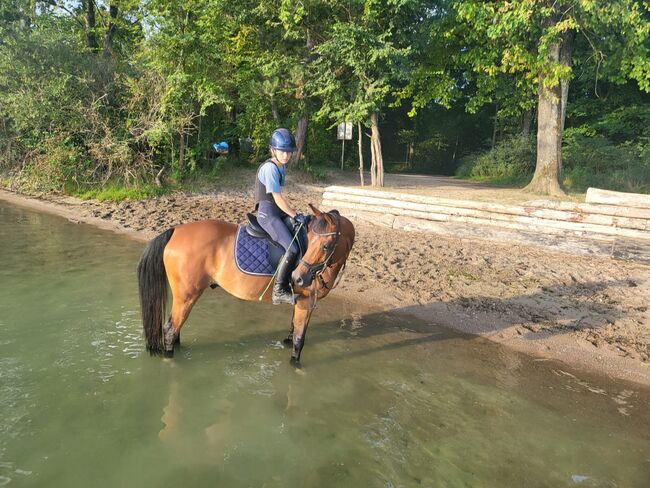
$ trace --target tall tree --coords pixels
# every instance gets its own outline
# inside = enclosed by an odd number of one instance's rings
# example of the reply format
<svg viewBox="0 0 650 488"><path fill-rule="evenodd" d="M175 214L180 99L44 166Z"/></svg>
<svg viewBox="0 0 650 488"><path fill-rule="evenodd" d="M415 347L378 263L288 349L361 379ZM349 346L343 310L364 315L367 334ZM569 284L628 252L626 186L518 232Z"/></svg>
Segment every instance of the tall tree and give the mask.
<svg viewBox="0 0 650 488"><path fill-rule="evenodd" d="M595 61L595 76L605 76L620 82L629 78L637 80L642 90L650 91L649 22L647 2L632 0L611 0L605 3L594 0L527 0L522 2L469 0L453 4L458 19L453 31L466 41L461 55L470 66L475 76L490 79L508 74L526 84L536 84L538 124L537 137L537 161L535 173L527 189L534 192L549 194L561 194L561 147L567 96L569 79L573 76L574 42L583 37L590 49L582 51L583 55Z"/></svg>
<svg viewBox="0 0 650 488"><path fill-rule="evenodd" d="M97 41L96 30L95 5L94 0L83 0L83 3L85 12L86 34L86 44L89 49L93 50L97 50L99 46Z"/></svg>
<svg viewBox="0 0 650 488"><path fill-rule="evenodd" d="M314 63L314 91L323 101L317 117L330 119L333 123L347 121L355 123L359 122L369 125L371 129L371 185L383 187L384 171L379 119L394 82L402 76L404 60L410 51L410 47L400 44L397 32L406 18L414 2L380 2L376 0L358 0L343 3L330 14L331 25L326 34L328 38L317 47L318 58Z"/></svg>

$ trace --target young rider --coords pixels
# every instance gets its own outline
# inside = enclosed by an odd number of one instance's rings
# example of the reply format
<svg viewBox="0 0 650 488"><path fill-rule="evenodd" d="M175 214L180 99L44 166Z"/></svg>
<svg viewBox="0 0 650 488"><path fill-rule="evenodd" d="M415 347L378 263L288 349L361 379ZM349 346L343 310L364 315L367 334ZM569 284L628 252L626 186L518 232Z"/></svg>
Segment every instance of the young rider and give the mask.
<svg viewBox="0 0 650 488"><path fill-rule="evenodd" d="M290 284L290 277L298 252L298 246L283 219L286 215L292 218L297 222L305 224L305 216L296 212L281 192L281 187L285 185L285 168L296 148L294 138L290 131L284 128L279 128L274 131L270 139L270 145L271 157L261 164L257 172L255 183L255 196L258 222L271 238L282 246L286 252L284 259L279 263L273 288L272 299L274 304L286 303L295 304L295 299Z"/></svg>

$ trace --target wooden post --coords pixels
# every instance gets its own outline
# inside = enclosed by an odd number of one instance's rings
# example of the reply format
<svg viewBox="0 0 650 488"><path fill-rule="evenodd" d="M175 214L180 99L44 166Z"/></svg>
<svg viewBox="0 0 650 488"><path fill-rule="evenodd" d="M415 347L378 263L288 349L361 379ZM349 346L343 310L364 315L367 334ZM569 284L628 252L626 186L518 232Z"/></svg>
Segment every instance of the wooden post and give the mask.
<svg viewBox="0 0 650 488"><path fill-rule="evenodd" d="M364 180L364 176L363 172L364 166L362 146L362 136L363 136L360 122L358 122L358 152L359 162L360 182L362 187L365 186Z"/></svg>

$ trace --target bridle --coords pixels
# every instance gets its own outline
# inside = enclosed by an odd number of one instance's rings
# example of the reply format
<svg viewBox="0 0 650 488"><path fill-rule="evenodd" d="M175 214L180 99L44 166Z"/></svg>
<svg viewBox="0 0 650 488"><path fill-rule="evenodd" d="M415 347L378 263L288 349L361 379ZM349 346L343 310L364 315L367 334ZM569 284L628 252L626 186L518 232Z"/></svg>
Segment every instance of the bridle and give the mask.
<svg viewBox="0 0 650 488"><path fill-rule="evenodd" d="M300 258L299 262L307 268L307 272L311 277L312 281L316 278L318 278L322 286L326 289L330 289L327 282L323 279L322 274L327 267L328 267L339 241L341 235L340 228L340 218L335 212L334 214L328 213L330 216L335 215L336 225L335 231L326 233L320 233L312 231L314 234L320 237L324 237L336 235L336 238L330 252L322 262L315 264L311 264Z"/></svg>

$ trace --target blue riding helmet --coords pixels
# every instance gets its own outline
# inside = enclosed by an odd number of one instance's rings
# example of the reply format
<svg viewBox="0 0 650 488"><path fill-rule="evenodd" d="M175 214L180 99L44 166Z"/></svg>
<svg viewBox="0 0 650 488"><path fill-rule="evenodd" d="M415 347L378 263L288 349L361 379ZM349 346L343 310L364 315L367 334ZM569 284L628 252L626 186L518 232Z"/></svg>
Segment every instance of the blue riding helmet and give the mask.
<svg viewBox="0 0 650 488"><path fill-rule="evenodd" d="M296 151L296 147L295 140L293 136L289 130L285 128L279 128L274 131L270 139L270 146L274 149L288 152L292 152Z"/></svg>

